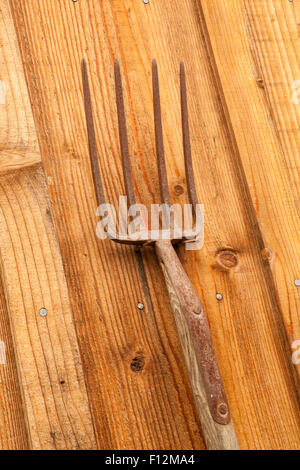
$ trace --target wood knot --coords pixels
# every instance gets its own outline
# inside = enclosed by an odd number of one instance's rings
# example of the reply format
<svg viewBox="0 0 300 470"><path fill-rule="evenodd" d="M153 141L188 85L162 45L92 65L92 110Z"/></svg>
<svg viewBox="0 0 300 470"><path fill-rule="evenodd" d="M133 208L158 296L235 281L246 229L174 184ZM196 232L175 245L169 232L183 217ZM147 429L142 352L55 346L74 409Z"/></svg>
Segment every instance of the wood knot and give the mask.
<svg viewBox="0 0 300 470"><path fill-rule="evenodd" d="M228 270L232 269L237 266L239 261L236 253L232 251L227 250L223 250L217 254L217 261L218 267L224 270Z"/></svg>
<svg viewBox="0 0 300 470"><path fill-rule="evenodd" d="M130 367L133 372L139 372L144 368L145 362L145 357L141 356L136 356L131 362Z"/></svg>
<svg viewBox="0 0 300 470"><path fill-rule="evenodd" d="M265 248L261 250L261 254L262 258L265 262L270 262L272 260L273 254L271 249L267 247L265 247Z"/></svg>
<svg viewBox="0 0 300 470"><path fill-rule="evenodd" d="M184 188L180 185L178 184L174 186L174 193L179 196L183 194L184 194Z"/></svg>

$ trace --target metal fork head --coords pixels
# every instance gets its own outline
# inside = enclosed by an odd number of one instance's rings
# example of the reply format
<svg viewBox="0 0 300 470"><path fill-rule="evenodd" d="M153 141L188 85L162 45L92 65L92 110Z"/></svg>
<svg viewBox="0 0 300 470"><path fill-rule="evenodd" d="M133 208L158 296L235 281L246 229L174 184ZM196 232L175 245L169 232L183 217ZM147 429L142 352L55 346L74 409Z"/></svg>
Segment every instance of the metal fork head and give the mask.
<svg viewBox="0 0 300 470"><path fill-rule="evenodd" d="M129 207L136 204L136 199L130 162L126 121L120 67L118 60L116 59L114 65L116 98L118 121L120 147L125 188ZM165 159L161 113L160 94L157 63L155 59L152 62L152 77L155 135L156 151L160 190L162 203L169 207L171 204ZM193 213L195 216L198 202L195 184L191 152L187 99L187 93L184 63L180 61L181 118L182 120L182 130L186 180L186 184L190 203L193 209ZM98 205L103 204L105 201L97 152L95 132L87 67L85 60L83 58L82 65L82 76L85 108L89 145L89 150L93 180ZM147 245L154 244L156 240L141 237L135 241L130 237L116 235L112 240L119 243L137 245ZM170 238L174 244L184 240L175 236Z"/></svg>

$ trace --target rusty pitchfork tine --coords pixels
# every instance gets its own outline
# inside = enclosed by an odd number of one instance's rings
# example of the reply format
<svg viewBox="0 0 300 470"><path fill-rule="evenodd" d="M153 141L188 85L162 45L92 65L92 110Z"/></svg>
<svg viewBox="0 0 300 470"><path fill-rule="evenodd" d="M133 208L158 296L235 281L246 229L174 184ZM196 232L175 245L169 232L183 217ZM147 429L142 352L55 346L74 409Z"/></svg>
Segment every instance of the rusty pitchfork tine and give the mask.
<svg viewBox="0 0 300 470"><path fill-rule="evenodd" d="M93 181L95 190L96 198L98 206L105 203L105 199L101 176L98 160L98 155L96 142L95 131L92 108L91 101L91 97L88 77L87 66L86 62L83 58L82 63L82 75L84 98L85 111L89 146L89 151L90 159L92 170Z"/></svg>
<svg viewBox="0 0 300 470"><path fill-rule="evenodd" d="M116 98L118 118L120 147L122 159L123 174L125 186L126 193L128 200L128 206L134 205L136 201L131 169L127 134L125 112L122 86L122 82L119 63L116 58L114 65L115 77Z"/></svg>
<svg viewBox="0 0 300 470"><path fill-rule="evenodd" d="M190 346L186 344L186 334L182 329L180 319L178 325L178 330L181 334L180 338L188 355L186 359L192 386L196 401L201 397L199 408L199 413L208 448L215 449L238 449L234 428L231 422L230 412L211 337L209 328L202 303L196 291L183 268L170 240L160 240L152 241L166 281L171 304L175 317L184 317L194 349L194 353L189 352ZM120 144L126 191L129 205L135 204L135 196L130 163L122 87L119 63L115 60L115 78ZM157 64L153 60L153 92L156 146L161 192L163 203L170 204L170 198L167 183L167 177L164 153L160 103ZM189 134L187 100L184 66L181 62L180 67L181 99L182 129L187 184L190 202L195 210L198 201L195 186L192 163ZM91 163L97 200L104 200L103 191L97 157L95 134L86 66L84 61L82 68L84 93ZM127 240L120 243L144 244L146 240L134 242ZM199 370L201 377L201 382L194 382Z"/></svg>
<svg viewBox="0 0 300 470"><path fill-rule="evenodd" d="M194 214L196 214L196 207L198 203L198 199L196 190L191 152L190 138L188 113L187 98L186 82L185 75L185 68L182 60L180 63L180 80L181 102L182 131L183 141L184 159L185 165L186 181L188 192L189 200L193 207Z"/></svg>
<svg viewBox="0 0 300 470"><path fill-rule="evenodd" d="M162 124L161 114L160 95L159 86L158 71L157 64L155 59L153 59L152 64L152 71L153 93L154 120L155 128L155 136L156 146L157 160L159 180L160 187L161 199L164 204L170 204L170 196L168 187L168 183L165 160L164 151Z"/></svg>
<svg viewBox="0 0 300 470"><path fill-rule="evenodd" d="M164 204L170 204L170 196L169 192L164 150L162 124L158 73L157 62L153 58L152 65L153 97L154 111L155 133L157 159L161 198ZM182 131L184 156L186 179L189 201L193 208L193 215L196 215L196 208L198 203L198 199L196 190L191 152L189 125L185 71L184 64L182 60L180 63L180 84Z"/></svg>

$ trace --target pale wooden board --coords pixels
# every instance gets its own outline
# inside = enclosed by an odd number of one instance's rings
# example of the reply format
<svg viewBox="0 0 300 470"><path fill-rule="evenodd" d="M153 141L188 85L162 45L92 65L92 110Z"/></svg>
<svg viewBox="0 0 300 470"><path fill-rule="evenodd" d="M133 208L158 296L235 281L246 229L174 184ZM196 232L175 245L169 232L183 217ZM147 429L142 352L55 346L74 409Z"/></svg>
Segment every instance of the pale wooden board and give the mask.
<svg viewBox="0 0 300 470"><path fill-rule="evenodd" d="M13 22L7 2L1 2L0 15L0 172L7 170L17 165L35 161L38 152L37 139L34 130L34 125L19 52ZM12 450L28 448L28 442L24 412L22 408L21 394L14 349L5 297L3 289L2 280L0 280L0 350L3 354L0 354L0 449Z"/></svg>
<svg viewBox="0 0 300 470"><path fill-rule="evenodd" d="M19 53L16 35L12 19L8 0L1 0L0 17L0 124L0 172L7 171L34 164L40 161L40 156L33 118L28 96L22 64Z"/></svg>
<svg viewBox="0 0 300 470"><path fill-rule="evenodd" d="M6 303L2 283L0 279L0 424L0 450L24 450L28 449L29 445L27 434L24 411L22 407L21 393L19 383L15 355Z"/></svg>
<svg viewBox="0 0 300 470"><path fill-rule="evenodd" d="M109 201L116 201L119 193L123 193L113 81L113 58L121 59L134 175L140 199L147 203L159 201L155 163L151 89L151 58L156 55L159 64L167 162L172 195L176 201L186 202L186 194L176 198L176 185L185 185L181 145L178 68L180 59L184 59L187 67L192 140L199 200L205 203L206 223L205 248L198 254L184 254L187 269L205 303L239 441L242 448L299 448L299 414L289 346L284 335L280 309L273 289L270 271L261 254L261 237L240 157L232 143L232 137L220 99L220 91L204 41L207 30L202 22L198 1L150 1L149 5L131 0L68 2L27 0L14 2L14 16L51 196L54 216L72 302L99 446L107 448L193 448L202 446L199 427L161 274L151 251L146 251L144 257L150 291L151 309L139 274L138 263L131 249L97 241L95 236L96 210L89 167L80 75L80 63L83 56L89 61L101 169ZM129 368L134 356L144 356L146 365L138 374ZM226 248L237 264L226 268L222 252ZM143 301L146 307L142 315L137 309L137 301ZM219 305L216 300L216 291L222 292L224 299ZM267 116L263 113L261 126L268 126Z"/></svg>
<svg viewBox="0 0 300 470"><path fill-rule="evenodd" d="M88 449L94 447L94 437L78 346L74 328L68 293L58 246L56 240L42 167L38 166L33 168L23 169L8 175L0 176L0 216L1 232L0 245L3 282L12 329L20 383L23 397L31 449ZM41 308L46 308L49 313L45 318L40 315Z"/></svg>
<svg viewBox="0 0 300 470"><path fill-rule="evenodd" d="M1 390L0 415L1 424L0 448L66 449L95 448L94 434L70 305L59 249L56 238L43 170L40 165L41 158L21 60L9 3L5 0L0 1L1 26L0 31L0 50L2 93L0 100L0 209L0 244L2 281L1 300L0 339L6 343L6 365L0 365ZM42 318L38 313L42 307L48 308L48 318Z"/></svg>

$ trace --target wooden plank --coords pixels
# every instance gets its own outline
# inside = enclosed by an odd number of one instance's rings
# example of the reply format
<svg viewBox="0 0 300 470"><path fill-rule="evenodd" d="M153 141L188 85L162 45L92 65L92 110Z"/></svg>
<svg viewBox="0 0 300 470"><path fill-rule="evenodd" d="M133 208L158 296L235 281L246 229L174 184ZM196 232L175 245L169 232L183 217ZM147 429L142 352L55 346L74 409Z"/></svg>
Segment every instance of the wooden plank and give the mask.
<svg viewBox="0 0 300 470"><path fill-rule="evenodd" d="M0 8L1 25L0 30L0 172L10 167L10 163L14 164L24 157L19 154L17 148L20 142L29 144L29 151L26 157L26 161L30 153L36 154L37 150L36 146L37 140L32 138L30 132L33 128L33 119L29 102L28 94L24 93L25 79L18 50L17 41L11 16L6 4L3 4L4 8ZM28 448L28 441L24 415L16 365L16 361L7 308L1 278L0 280L0 424L0 449L4 450L24 449ZM22 110L17 106L21 100L24 106ZM13 157L9 163L8 156L9 151ZM11 87L13 82L14 93Z"/></svg>
<svg viewBox="0 0 300 470"><path fill-rule="evenodd" d="M22 407L21 391L19 386L16 362L6 303L2 283L0 279L0 420L1 424L0 429L0 450L24 450L28 449L28 441L24 413Z"/></svg>
<svg viewBox="0 0 300 470"><path fill-rule="evenodd" d="M3 281L12 328L23 397L27 417L30 446L34 449L86 449L94 447L94 437L81 364L63 268L58 247L42 168L38 167L25 169L0 177L0 192L1 254ZM46 309L48 313L44 318L41 314L40 309Z"/></svg>
<svg viewBox="0 0 300 470"><path fill-rule="evenodd" d="M0 339L5 342L7 352L6 365L0 366L1 390L0 417L1 421L0 446L6 448L65 449L90 448L95 446L93 429L69 300L60 254L56 239L43 171L40 165L41 160L32 113L9 4L7 0L1 0L0 7L1 24L0 31L1 90L0 119L0 229L1 271L6 304L1 294ZM39 310L45 306L48 311L47 319L40 316Z"/></svg>
<svg viewBox="0 0 300 470"><path fill-rule="evenodd" d="M300 39L299 35L300 9L299 2L286 2L278 0L262 1L255 0L254 2L245 2L251 42L257 58L257 65L262 87L266 95L282 150L282 168L287 175L291 197L293 197L296 209L299 205L299 183L300 135L299 131L300 113Z"/></svg>
<svg viewBox="0 0 300 470"><path fill-rule="evenodd" d="M166 297L166 289L152 252L146 250L143 256L150 293L143 289L145 282L141 276L141 265L131 250L95 240L95 201L91 184L80 76L80 63L83 56L88 58L101 169L109 201L116 203L118 194L123 193L113 81L113 59L117 57L121 60L134 177L140 199L148 204L159 201L155 158L150 70L152 57L157 57L161 79L161 92L168 172L173 200L184 203L186 197L180 126L178 69L180 58L186 60L192 141L199 198L204 201L206 218L205 247L200 253L183 253L189 274L204 301L241 448L297 448L300 444L297 432L299 421L297 397L292 375L288 344L281 331L280 312L270 281L269 269L261 258L260 236L240 161L232 143L208 53L203 38L205 27L199 15L198 1L178 0L145 3L131 0L69 2L16 0L13 12L22 55L26 68L26 74L54 209L54 215L73 307L99 447L114 448L193 448L203 446L176 332ZM135 372L129 367L134 357L142 357L140 372ZM146 305L142 314L136 307L138 300ZM224 295L221 304L216 299L217 290Z"/></svg>
<svg viewBox="0 0 300 470"><path fill-rule="evenodd" d="M285 72L291 60L296 68L299 40L293 45L287 35L287 28L283 29L285 22L294 23L293 6L287 3L286 7L280 7L284 2L266 2L218 1L213 4L205 0L201 3L222 89L224 105L230 121L260 227L262 257L270 266L275 285L274 296L278 296L286 330L289 338L290 347L300 336L300 312L299 293L294 282L299 276L300 269L299 246L299 220L297 208L299 201L299 194L297 189L299 157L299 131L297 121L299 114L292 106L290 99L281 87L287 85L287 78ZM253 35L255 19L262 29L259 43L247 35L247 26L248 22ZM281 89L283 93L279 101L277 97ZM262 87L265 82L269 94L266 97L266 88ZM278 9L277 23L274 9ZM280 8L284 8L280 21ZM260 59L261 67L258 66L257 55ZM295 39L295 24L292 33ZM272 84L276 80L276 91ZM282 27L279 32L278 20ZM248 12L247 23L245 5ZM269 61L265 50L269 51ZM253 53L256 48L257 56Z"/></svg>
<svg viewBox="0 0 300 470"><path fill-rule="evenodd" d="M16 36L10 10L8 6L8 0L1 0L0 21L1 25L0 30L0 146L1 150L0 163L0 172L7 171L21 167L28 166L40 162L40 156L33 118L26 86L22 63L20 59Z"/></svg>
<svg viewBox="0 0 300 470"><path fill-rule="evenodd" d="M300 180L299 176L300 150L300 134L299 130L300 116L300 39L299 35L300 13L300 7L299 2L283 2L279 0L272 0L271 2L263 1L245 2L248 23L252 41L257 58L260 75L281 148L280 173L286 175L284 179L285 188L288 193L288 202L295 214L299 214L299 196ZM279 286L280 299L284 309L286 325L293 350L297 349L297 342L300 336L300 314L299 302L300 296L299 288L292 281L299 278L299 244L295 244L295 263L291 268L285 267L285 276L287 287ZM299 242L299 222L295 234ZM287 215L289 221L289 211L287 207ZM286 240L285 243L291 244L290 240ZM279 252L279 257L283 259Z"/></svg>

